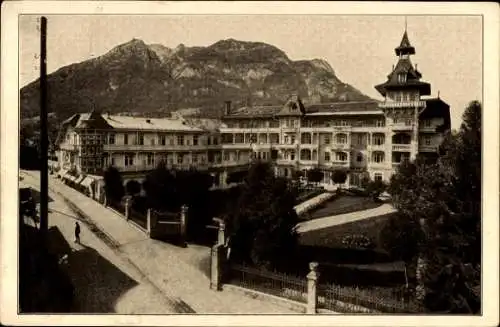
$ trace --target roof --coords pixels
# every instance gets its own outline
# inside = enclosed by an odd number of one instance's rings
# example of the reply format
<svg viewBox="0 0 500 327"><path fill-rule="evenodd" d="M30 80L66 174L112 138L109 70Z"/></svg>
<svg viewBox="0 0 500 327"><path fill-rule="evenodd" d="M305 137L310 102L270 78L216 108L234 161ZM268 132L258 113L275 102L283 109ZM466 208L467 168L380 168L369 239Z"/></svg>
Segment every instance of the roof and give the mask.
<svg viewBox="0 0 500 327"><path fill-rule="evenodd" d="M111 115L109 116L105 115L104 118L109 125L114 129L139 130L160 130L183 131L196 131L200 132L204 130L189 124L185 120L177 118L148 118L140 117L118 116Z"/></svg>
<svg viewBox="0 0 500 327"><path fill-rule="evenodd" d="M410 43L407 33L407 32L405 29L400 45L396 48L395 49L396 55L405 54L415 54L415 49Z"/></svg>
<svg viewBox="0 0 500 327"><path fill-rule="evenodd" d="M207 122L211 119L198 119L198 122L193 122L180 118L153 118L137 117L101 114L95 113L83 113L81 114L75 114L63 122L63 126L71 125L78 129L90 128L101 129L114 129L137 130L160 130L183 131L201 132L207 129L213 128L216 124L213 122Z"/></svg>
<svg viewBox="0 0 500 327"><path fill-rule="evenodd" d="M311 116L351 114L378 114L382 112L378 110L378 101L353 101L351 102L338 102L328 103L304 104L305 114L306 116L311 115ZM282 113L283 106L246 106L234 110L228 115L224 116L224 118L263 118L276 116Z"/></svg>
<svg viewBox="0 0 500 327"><path fill-rule="evenodd" d="M426 103L425 109L421 112L419 116L421 119L440 118L444 118L444 124L439 128L446 130L451 128L450 107L448 104L438 97L439 98L433 98L423 99Z"/></svg>
<svg viewBox="0 0 500 327"><path fill-rule="evenodd" d="M384 96L385 96L388 89L393 89L416 88L420 90L421 95L429 95L431 90L430 84L426 82L420 81L421 76L422 76L420 72L414 68L409 58L400 58L396 66L393 70L388 76L386 82L375 86L376 90ZM406 75L406 82L401 82L398 77L401 73Z"/></svg>

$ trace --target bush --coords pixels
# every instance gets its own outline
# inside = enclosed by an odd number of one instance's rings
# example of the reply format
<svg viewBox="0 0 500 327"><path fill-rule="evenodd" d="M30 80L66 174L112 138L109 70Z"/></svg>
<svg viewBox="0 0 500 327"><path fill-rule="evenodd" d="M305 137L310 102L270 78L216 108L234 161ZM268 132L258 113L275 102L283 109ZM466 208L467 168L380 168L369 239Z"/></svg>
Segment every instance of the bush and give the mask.
<svg viewBox="0 0 500 327"><path fill-rule="evenodd" d="M338 184L343 184L346 182L347 178L347 172L344 170L336 169L338 170L334 170L331 178L332 178L333 183Z"/></svg>

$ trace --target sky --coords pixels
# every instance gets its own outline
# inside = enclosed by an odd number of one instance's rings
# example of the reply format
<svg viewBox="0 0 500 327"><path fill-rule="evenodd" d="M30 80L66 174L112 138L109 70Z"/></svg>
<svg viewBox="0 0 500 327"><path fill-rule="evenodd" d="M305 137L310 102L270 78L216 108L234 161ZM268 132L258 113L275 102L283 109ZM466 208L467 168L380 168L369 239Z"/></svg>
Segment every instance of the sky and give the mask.
<svg viewBox="0 0 500 327"><path fill-rule="evenodd" d="M328 61L339 78L372 98L382 99L373 86L384 82L397 60L394 50L400 43L406 25L409 38L416 51L412 61L423 75L422 80L431 83L432 95L439 96L451 106L452 128L459 128L463 112L468 103L473 100L482 101L482 20L480 16L405 16L372 16L350 15L153 15L148 16L128 15L47 15L47 69L49 74L61 67L102 55L116 46L137 37L148 44L157 43L173 48L182 43L187 46L207 46L223 39L231 38L244 41L258 41L273 45L284 51L292 61L319 58ZM37 16L21 15L19 23L20 41L20 87L38 79L39 36Z"/></svg>

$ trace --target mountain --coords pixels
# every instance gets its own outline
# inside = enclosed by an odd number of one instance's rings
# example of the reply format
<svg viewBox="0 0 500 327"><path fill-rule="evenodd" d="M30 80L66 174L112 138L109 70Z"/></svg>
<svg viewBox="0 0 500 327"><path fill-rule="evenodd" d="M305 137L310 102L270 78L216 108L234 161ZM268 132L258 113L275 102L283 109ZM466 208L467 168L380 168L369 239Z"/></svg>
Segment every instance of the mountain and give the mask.
<svg viewBox="0 0 500 327"><path fill-rule="evenodd" d="M298 94L307 102L356 101L370 99L355 88L339 80L331 66L321 59L293 61L281 50L269 44L258 42L247 42L230 39L219 41L207 47L188 47L182 44L172 49L159 44L148 45L138 38L125 43L117 46L102 56L63 67L48 75L48 93L49 110L62 119L78 112L88 112L94 108L113 113L127 112L145 114L159 114L181 109L195 109L207 116L217 115L226 100L231 100L236 106L250 103L254 105L281 104L293 93ZM20 92L22 118L39 114L39 80L22 88Z"/></svg>

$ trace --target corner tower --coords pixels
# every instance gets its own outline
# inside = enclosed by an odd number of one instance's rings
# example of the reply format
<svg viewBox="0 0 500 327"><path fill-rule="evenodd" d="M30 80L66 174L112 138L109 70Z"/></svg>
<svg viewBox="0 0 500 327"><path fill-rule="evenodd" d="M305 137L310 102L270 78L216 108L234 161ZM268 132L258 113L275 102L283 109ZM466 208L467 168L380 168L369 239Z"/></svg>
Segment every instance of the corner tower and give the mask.
<svg viewBox="0 0 500 327"><path fill-rule="evenodd" d="M418 152L418 128L419 115L425 108L426 102L421 100L421 96L431 95L431 85L420 80L422 75L412 63L410 57L416 53L415 49L411 44L406 29L405 30L399 46L395 48L395 53L398 58L398 62L387 77L387 81L374 87L384 97L384 101L378 105L384 112L390 132L387 139L391 141L390 148L393 168L405 160L414 160Z"/></svg>

